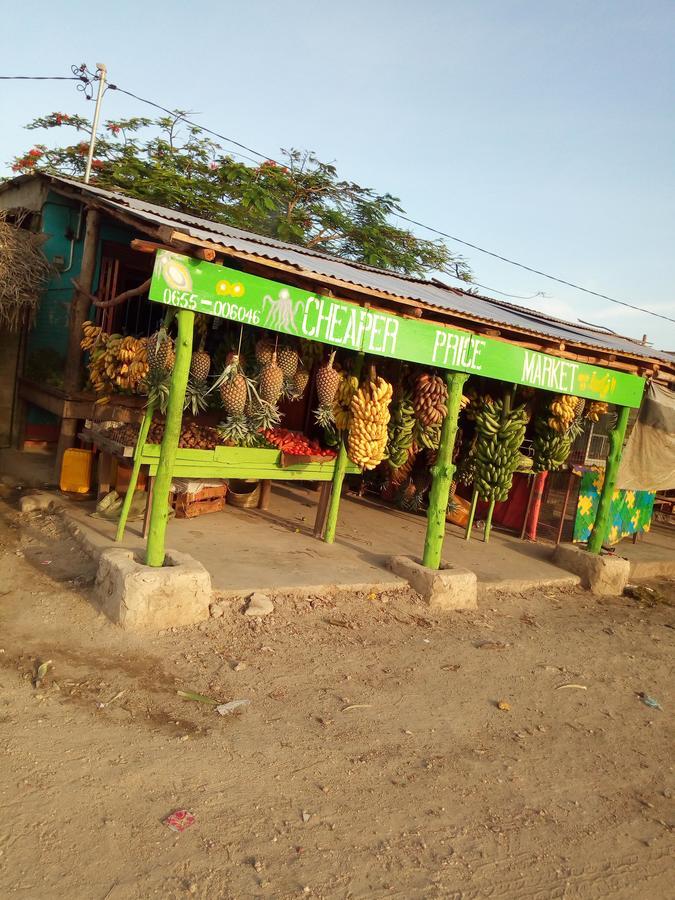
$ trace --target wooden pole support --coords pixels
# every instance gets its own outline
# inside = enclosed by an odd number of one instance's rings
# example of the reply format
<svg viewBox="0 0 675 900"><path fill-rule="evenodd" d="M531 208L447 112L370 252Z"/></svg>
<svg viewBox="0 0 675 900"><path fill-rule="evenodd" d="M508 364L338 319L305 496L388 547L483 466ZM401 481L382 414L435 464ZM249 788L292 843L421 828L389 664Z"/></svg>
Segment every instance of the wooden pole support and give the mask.
<svg viewBox="0 0 675 900"><path fill-rule="evenodd" d="M485 525L484 536L484 542L489 542L491 530L492 520L494 509L495 503L495 499L492 499L489 504Z"/></svg>
<svg viewBox="0 0 675 900"><path fill-rule="evenodd" d="M63 389L67 396L81 388L81 361L83 352L80 346L82 335L82 326L88 315L90 306L89 296L93 285L98 254L100 226L100 212L90 207L86 215L86 224L78 283L82 290L75 290L70 304L68 328L68 337L63 376ZM62 418L55 462L55 481L59 483L61 467L64 451L74 445L77 432L77 419Z"/></svg>
<svg viewBox="0 0 675 900"><path fill-rule="evenodd" d="M194 311L181 309L177 312L178 326L178 335L176 343L176 353L170 388L164 433L155 481L150 516L150 522L146 550L146 565L160 568L164 564L165 552L165 538L168 516L168 504L173 472L180 436L184 403L192 352L194 321Z"/></svg>
<svg viewBox="0 0 675 900"><path fill-rule="evenodd" d="M462 388L468 377L466 373L447 372L445 377L448 390L447 414L443 422L436 463L431 470L433 479L429 497L427 516L427 527L422 561L424 566L433 569L439 569L441 561L446 524L446 518L450 487L455 469L452 459L458 424L458 418L461 406Z"/></svg>
<svg viewBox="0 0 675 900"><path fill-rule="evenodd" d="M478 489L475 487L473 488L470 512L465 532L465 540L470 540L477 506L479 498Z"/></svg>
<svg viewBox="0 0 675 900"><path fill-rule="evenodd" d="M608 533L612 499L623 449L623 445L630 413L630 407L620 407L616 425L609 435L610 448L607 458L603 485L599 500L593 529L587 545L588 552L599 554Z"/></svg>
<svg viewBox="0 0 675 900"><path fill-rule="evenodd" d="M330 498L329 502L324 535L324 541L330 544L334 543L336 531L339 507L342 489L348 459L345 436L343 436L339 447L338 454L336 458ZM364 360L364 353L358 353L352 374L358 379L360 376Z"/></svg>
<svg viewBox="0 0 675 900"><path fill-rule="evenodd" d="M140 427L134 454L134 461L129 483L121 511L115 538L115 542L119 542L123 539L127 520L133 499L139 475L143 450L151 424L155 408L154 403L150 402L147 407L143 420Z"/></svg>

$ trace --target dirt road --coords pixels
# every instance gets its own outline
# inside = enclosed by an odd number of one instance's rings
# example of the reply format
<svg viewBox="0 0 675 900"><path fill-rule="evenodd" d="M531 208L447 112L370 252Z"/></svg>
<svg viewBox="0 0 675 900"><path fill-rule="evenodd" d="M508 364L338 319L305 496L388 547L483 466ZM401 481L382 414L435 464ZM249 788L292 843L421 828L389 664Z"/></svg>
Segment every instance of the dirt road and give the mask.
<svg viewBox="0 0 675 900"><path fill-rule="evenodd" d="M628 598L600 603L584 592L501 597L477 612L435 617L414 598L367 597L278 604L274 615L256 624L236 609L199 627L145 637L125 634L97 614L87 599L93 567L50 516L22 516L0 502L0 806L0 897L111 900L157 896L168 898L538 898L669 898L671 792L673 607L664 601L650 608ZM246 711L223 719L209 705L182 699L177 690L197 691L219 701L250 699ZM178 807L192 811L197 823L180 835L161 822ZM648 708L636 695L642 691L659 699L664 711ZM53 661L43 684L33 685L37 665Z"/></svg>

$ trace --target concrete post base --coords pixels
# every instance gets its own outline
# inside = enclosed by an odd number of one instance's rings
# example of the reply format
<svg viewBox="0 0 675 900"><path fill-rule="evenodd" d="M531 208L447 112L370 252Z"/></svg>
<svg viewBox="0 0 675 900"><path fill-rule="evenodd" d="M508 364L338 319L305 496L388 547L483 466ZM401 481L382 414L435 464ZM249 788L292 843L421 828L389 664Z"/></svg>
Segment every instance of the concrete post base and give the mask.
<svg viewBox="0 0 675 900"><path fill-rule="evenodd" d="M629 579L630 571L630 561L618 557L593 554L582 548L569 544L561 544L556 547L553 556L553 563L580 576L582 587L589 589L594 594L601 596L616 596L621 595Z"/></svg>
<svg viewBox="0 0 675 900"><path fill-rule="evenodd" d="M426 600L432 608L445 611L477 608L477 578L474 572L465 569L443 564L440 570L430 569L422 565L420 561L402 556L396 556L389 559L389 568L398 576L408 581L412 588Z"/></svg>
<svg viewBox="0 0 675 900"><path fill-rule="evenodd" d="M188 554L167 550L165 567L159 568L149 567L137 561L132 551L123 549L110 549L100 554L95 587L95 597L100 609L115 623L127 629L160 629L197 623L209 618L209 605L212 599L211 579L208 571L197 561Z"/></svg>

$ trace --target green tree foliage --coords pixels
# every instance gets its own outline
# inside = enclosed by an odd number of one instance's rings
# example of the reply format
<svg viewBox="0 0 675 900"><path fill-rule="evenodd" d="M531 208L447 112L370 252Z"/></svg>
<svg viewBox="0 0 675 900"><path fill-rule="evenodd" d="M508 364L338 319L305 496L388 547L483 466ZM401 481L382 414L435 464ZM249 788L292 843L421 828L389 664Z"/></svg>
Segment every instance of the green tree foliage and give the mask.
<svg viewBox="0 0 675 900"><path fill-rule="evenodd" d="M392 213L402 212L397 198L339 178L336 167L318 160L313 153L289 150L280 153L282 164L269 160L256 164L238 161L199 129L184 122L185 112L153 120L139 117L106 122L96 143L92 182L103 188L120 190L136 198L369 265L415 276L448 270L469 282L471 275L464 258L452 254L442 241L421 240L408 230L392 223ZM28 130L68 128L74 130L79 140L50 147L40 143L13 161L12 170L17 173L47 171L78 179L84 176L91 126L88 119L57 112L30 122Z"/></svg>

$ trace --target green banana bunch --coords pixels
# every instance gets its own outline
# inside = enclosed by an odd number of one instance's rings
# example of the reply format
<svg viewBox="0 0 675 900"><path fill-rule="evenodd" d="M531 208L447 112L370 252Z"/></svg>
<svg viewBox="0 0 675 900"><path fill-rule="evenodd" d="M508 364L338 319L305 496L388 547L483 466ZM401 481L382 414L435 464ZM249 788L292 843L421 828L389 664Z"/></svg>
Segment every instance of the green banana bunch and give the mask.
<svg viewBox="0 0 675 900"><path fill-rule="evenodd" d="M573 441L571 436L567 434L562 434L552 429L548 423L548 418L546 414L535 422L535 436L533 444L534 449L533 472L554 471L564 467L570 454Z"/></svg>
<svg viewBox="0 0 675 900"><path fill-rule="evenodd" d="M441 429L441 425L423 425L418 419L415 424L414 435L414 443L423 448L430 450L437 450L440 443Z"/></svg>
<svg viewBox="0 0 675 900"><path fill-rule="evenodd" d="M386 454L390 465L393 469L397 469L404 465L408 458L410 448L414 442L416 418L411 395L406 390L393 405L390 420L388 424L388 440L386 450Z"/></svg>
<svg viewBox="0 0 675 900"><path fill-rule="evenodd" d="M529 415L524 404L505 414L502 401L496 400L482 405L475 414L476 432L476 440L473 452L475 463L475 472L474 485L482 499L489 500L502 501L507 498L511 487L513 475L520 462L520 447L524 437Z"/></svg>

